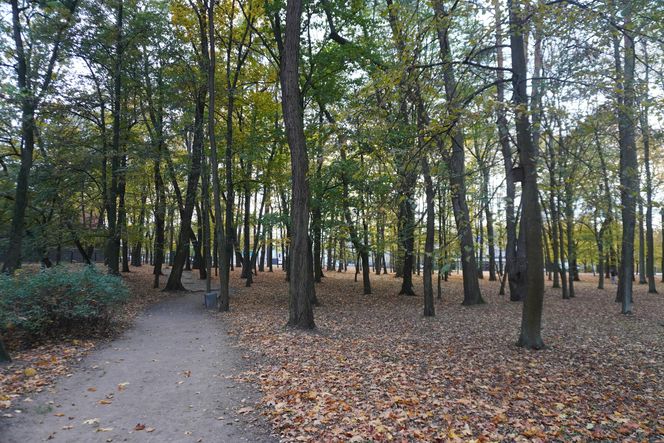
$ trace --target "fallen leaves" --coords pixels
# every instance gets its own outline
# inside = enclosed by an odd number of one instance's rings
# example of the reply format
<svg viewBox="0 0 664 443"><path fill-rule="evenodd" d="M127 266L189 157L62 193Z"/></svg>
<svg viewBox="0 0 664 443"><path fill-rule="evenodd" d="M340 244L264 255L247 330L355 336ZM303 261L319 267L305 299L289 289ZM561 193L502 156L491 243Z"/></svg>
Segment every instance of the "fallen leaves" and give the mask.
<svg viewBox="0 0 664 443"><path fill-rule="evenodd" d="M664 340L657 322L664 316L661 300L638 292L637 313L627 322L616 311L612 293L594 290L595 281L577 282L577 296L573 302L561 300L558 290L547 289L544 316L546 351L528 352L514 346L522 307L497 294L499 284L481 281L487 305L475 307L461 307L462 282L456 275L443 285L444 301L437 301L437 318L422 320L422 298L397 296L400 281L389 275L372 278L373 296L361 296L361 283L354 284L350 275L330 273L316 291L323 305L315 310L317 331L310 333L282 328L288 309L287 288L280 272L259 274L252 288L241 287L235 274L231 277L237 291L231 302L235 311L228 319L244 350L252 350L259 366L245 374L242 380L260 383L264 411L285 441L484 441L526 441L661 440L664 436Z"/></svg>
<svg viewBox="0 0 664 443"><path fill-rule="evenodd" d="M12 364L0 366L0 409L8 408L6 401L19 401L22 396L35 392L40 392L53 383L57 377L69 375L69 367L72 362L80 361L82 357L94 347L94 342L77 340L76 346L73 341L61 341L57 343L46 344L27 350L14 353Z"/></svg>

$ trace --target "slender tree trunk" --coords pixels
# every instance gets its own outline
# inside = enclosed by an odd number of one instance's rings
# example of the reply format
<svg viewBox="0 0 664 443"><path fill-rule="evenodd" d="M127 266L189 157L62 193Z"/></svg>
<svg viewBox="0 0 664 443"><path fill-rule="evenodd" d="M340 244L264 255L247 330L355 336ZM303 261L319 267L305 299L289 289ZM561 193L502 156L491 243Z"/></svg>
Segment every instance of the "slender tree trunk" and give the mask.
<svg viewBox="0 0 664 443"><path fill-rule="evenodd" d="M154 258L154 268L153 272L154 276L153 284L153 288L159 288L159 282L162 271L164 260L165 225L166 205L166 201L165 188L161 172L161 155L162 151L161 146L162 142L160 137L158 142L156 158L154 162L155 198L155 235L154 250L153 254Z"/></svg>
<svg viewBox="0 0 664 443"><path fill-rule="evenodd" d="M641 197L638 200L638 221L639 241L638 262L639 284L647 284L645 265L646 258L645 245L644 212L643 214L643 203Z"/></svg>
<svg viewBox="0 0 664 443"><path fill-rule="evenodd" d="M433 272L433 254L435 227L435 213L434 204L435 193L433 184L430 173L430 169L426 158L422 159L422 167L425 183L426 202L427 206L426 235L424 257L424 267L423 271L424 289L424 316L435 316L435 310L433 292L432 276Z"/></svg>
<svg viewBox="0 0 664 443"><path fill-rule="evenodd" d="M253 281L252 274L252 260L250 252L250 227L251 205L251 190L249 186L249 181L251 180L252 166L250 160L247 163L247 175L245 178L244 212L243 225L243 252L242 271L241 278L246 278L246 286L250 287Z"/></svg>
<svg viewBox="0 0 664 443"><path fill-rule="evenodd" d="M547 143L547 147L549 162L549 202L551 217L551 230L553 257L553 288L560 288L560 257L559 234L559 214L555 196L558 185L556 178L556 169L557 165L556 158L556 153L553 145L554 143L553 136L550 135Z"/></svg>
<svg viewBox="0 0 664 443"><path fill-rule="evenodd" d="M496 266L495 247L494 228L493 215L490 203L490 198L488 192L489 172L489 168L485 167L484 185L486 189L484 190L485 196L485 206L486 226L488 247L489 263L489 281L496 281Z"/></svg>
<svg viewBox="0 0 664 443"><path fill-rule="evenodd" d="M565 185L565 211L566 225L567 247L568 251L567 255L568 263L568 284L569 298L575 298L575 293L574 284L575 278L573 277L577 274L576 267L576 256L574 236L574 217L573 198L574 198L570 179L568 178Z"/></svg>
<svg viewBox="0 0 664 443"><path fill-rule="evenodd" d="M495 0L494 4L495 14L495 27L497 68L496 72L497 80L497 105L496 117L499 140L504 162L506 194L505 201L506 232L505 265L504 271L508 279L511 301L521 301L521 292L519 288L519 281L516 277L517 245L517 230L515 210L516 189L513 172L512 149L510 145L510 138L508 122L506 114L505 89L503 45L503 38L501 10L499 1Z"/></svg>
<svg viewBox="0 0 664 443"><path fill-rule="evenodd" d="M118 222L119 215L117 205L119 176L120 172L120 160L121 142L120 138L121 126L121 120L122 62L124 50L123 33L123 0L119 0L116 13L115 38L115 52L113 74L113 112L111 174L111 184L109 190L109 205L107 209L108 221L108 235L106 243L105 258L109 273L117 275L119 271L120 241L121 233L121 227Z"/></svg>
<svg viewBox="0 0 664 443"><path fill-rule="evenodd" d="M646 211L645 217L646 229L646 272L649 293L657 293L655 278L654 263L654 243L653 220L653 209L652 196L653 192L652 175L650 157L650 152L649 99L649 75L650 67L648 53L645 38L643 41L643 56L645 68L644 91L644 99L642 105L642 111L639 116L644 153L643 162L645 171Z"/></svg>
<svg viewBox="0 0 664 443"><path fill-rule="evenodd" d="M22 243L25 225L25 215L28 204L29 178L32 165L35 142L35 130L36 126L35 115L39 102L39 98L49 90L51 82L54 77L53 72L58 59L62 41L65 35L65 31L73 19L61 18L50 53L47 57L49 64L43 73L35 72L35 65L40 61L30 59L32 43L28 42L29 51L26 53L24 42L24 32L20 16L23 3L16 0L11 0L11 21L12 37L14 44L14 68L16 73L17 95L21 109L20 132L21 136L20 159L19 173L17 178L11 227L9 233L8 247L3 265L2 272L10 274L21 267L22 257ZM74 17L77 1L71 1L66 5L69 10L70 17ZM41 90L35 90L34 83L41 82ZM120 8L119 17L123 16ZM118 41L122 38L119 32ZM4 353L1 347L0 354ZM28 35L32 32L28 29Z"/></svg>
<svg viewBox="0 0 664 443"><path fill-rule="evenodd" d="M6 348L2 339L0 337L0 363L2 363L11 362L12 360Z"/></svg>
<svg viewBox="0 0 664 443"><path fill-rule="evenodd" d="M358 263L356 263L356 271L360 258L362 262L363 286L364 295L371 294L370 271L368 256L369 250L367 243L361 241L354 222L353 223L351 212L349 205L349 178L346 173L347 168L343 167L341 179L343 186L343 210L346 223L353 245L358 253ZM342 162L346 162L345 141L342 140L340 148L341 158Z"/></svg>
<svg viewBox="0 0 664 443"><path fill-rule="evenodd" d="M180 228L173 266L164 290L169 291L183 290L185 289L181 282L182 273L189 254L189 243L192 231L191 224L197 192L198 182L200 178L201 169L201 160L203 148L203 119L205 108L205 101L207 89L206 86L199 87L196 95L194 129L194 139L192 145L190 170L187 182L187 191L183 209L181 213Z"/></svg>
<svg viewBox="0 0 664 443"><path fill-rule="evenodd" d="M271 224L267 227L268 232L267 233L267 239L268 243L267 248L267 258L268 272L273 272L273 228Z"/></svg>
<svg viewBox="0 0 664 443"><path fill-rule="evenodd" d="M570 262L567 256L568 251L569 250L565 248L564 233L562 222L560 215L562 211L560 203L560 196L558 195L556 199L557 211L559 215L558 219L558 230L560 233L560 245L559 243L560 251L560 275L562 286L562 299L568 299L571 297L569 296L568 281L570 280L568 271L565 265L565 259L567 258L568 265Z"/></svg>
<svg viewBox="0 0 664 443"><path fill-rule="evenodd" d="M320 205L317 201L314 205L312 212L313 243L314 271L314 278L315 282L320 282L323 276L322 265L322 217Z"/></svg>
<svg viewBox="0 0 664 443"><path fill-rule="evenodd" d="M471 305L484 303L478 281L478 270L475 258L475 250L468 206L466 200L465 167L465 135L458 121L451 133L452 151L447 160L452 198L453 210L459 236L462 259L464 295L463 305ZM437 36L440 48L440 57L443 63L443 73L445 88L445 92L448 104L448 111L452 116L460 111L455 107L460 106L448 35L449 27L449 18L441 0L435 0L433 4L436 17Z"/></svg>

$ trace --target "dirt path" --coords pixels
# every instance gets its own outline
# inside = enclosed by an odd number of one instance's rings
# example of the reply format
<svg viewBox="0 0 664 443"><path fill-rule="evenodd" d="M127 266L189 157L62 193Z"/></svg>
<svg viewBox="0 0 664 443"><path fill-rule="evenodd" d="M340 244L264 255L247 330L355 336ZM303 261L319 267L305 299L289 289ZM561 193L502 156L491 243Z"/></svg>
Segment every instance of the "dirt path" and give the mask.
<svg viewBox="0 0 664 443"><path fill-rule="evenodd" d="M206 312L202 305L202 291L177 296L154 305L138 318L134 327L118 339L99 348L83 360L70 377L62 378L52 389L14 407L13 418L0 418L0 443L29 443L42 441L65 442L269 442L278 440L270 435L269 424L252 410L260 394L250 386L229 378L243 370L243 359L224 330L224 323L212 312ZM182 280L188 288L197 289L202 287L200 281L193 281L189 272Z"/></svg>

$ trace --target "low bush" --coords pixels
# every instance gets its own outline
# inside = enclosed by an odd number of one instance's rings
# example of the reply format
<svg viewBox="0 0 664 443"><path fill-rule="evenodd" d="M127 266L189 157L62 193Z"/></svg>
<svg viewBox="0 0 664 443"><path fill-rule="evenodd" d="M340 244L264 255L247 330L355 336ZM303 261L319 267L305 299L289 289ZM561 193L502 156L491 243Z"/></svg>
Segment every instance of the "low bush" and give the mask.
<svg viewBox="0 0 664 443"><path fill-rule="evenodd" d="M31 342L55 335L89 335L99 332L108 326L117 308L129 298L129 292L123 281L118 277L101 273L90 266L79 270L69 270L63 267L55 267L34 273L19 272L14 276L0 275L0 333L14 341Z"/></svg>

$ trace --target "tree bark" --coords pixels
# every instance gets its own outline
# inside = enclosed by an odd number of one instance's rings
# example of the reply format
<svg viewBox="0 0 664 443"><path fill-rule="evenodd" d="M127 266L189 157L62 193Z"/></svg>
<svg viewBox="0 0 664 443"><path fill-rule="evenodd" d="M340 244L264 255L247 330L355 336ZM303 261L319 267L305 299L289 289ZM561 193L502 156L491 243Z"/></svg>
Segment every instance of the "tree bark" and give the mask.
<svg viewBox="0 0 664 443"><path fill-rule="evenodd" d="M646 210L645 218L646 228L646 275L648 282L648 293L657 293L654 268L654 242L653 219L653 207L652 198L653 190L650 152L649 99L649 74L650 68L646 40L643 40L643 56L645 68L644 91L644 95L642 103L642 110L640 113L640 123L644 155L643 160L645 172Z"/></svg>
<svg viewBox="0 0 664 443"><path fill-rule="evenodd" d="M459 236L463 276L464 296L463 305L469 305L480 304L484 303L478 281L478 270L475 255L474 241L472 231L468 206L466 201L464 132L457 120L451 133L452 151L447 160L452 198L453 210ZM455 107L460 106L448 35L449 18L441 0L434 0L433 5L436 17L436 27L440 50L440 57L443 63L443 74L449 115L454 115L460 111Z"/></svg>
<svg viewBox="0 0 664 443"><path fill-rule="evenodd" d="M523 35L525 30L520 0L508 0L509 10L509 30L513 76L512 80L513 90L513 98L516 108L515 122L519 155L524 177L522 187L523 216L521 224L525 231L525 241L527 261L526 276L526 296L523 302L522 320L518 346L530 349L542 349L544 345L541 335L541 322L544 288L542 235L542 219L537 181L537 150L533 143L528 115L527 78L527 70Z"/></svg>
<svg viewBox="0 0 664 443"><path fill-rule="evenodd" d="M434 203L435 193L427 158L422 158L422 167L425 183L426 202L427 208L426 233L423 276L424 286L424 316L435 316L435 308L434 304L432 276L433 272L433 250L434 244L435 222Z"/></svg>
<svg viewBox="0 0 664 443"><path fill-rule="evenodd" d="M194 135L194 139L192 144L190 172L188 176L186 196L183 209L181 213L180 228L173 266L164 290L169 291L185 290L181 282L181 278L185 263L189 254L189 242L192 230L191 223L197 192L198 182L200 178L201 169L201 160L203 148L203 119L205 108L205 101L207 89L206 86L199 86L196 93L195 102Z"/></svg>
<svg viewBox="0 0 664 443"><path fill-rule="evenodd" d="M8 352L5 347L3 340L0 337L0 363L7 363L12 361L12 360Z"/></svg>
<svg viewBox="0 0 664 443"><path fill-rule="evenodd" d="M106 242L105 255L106 264L110 274L119 275L119 266L121 229L118 222L119 215L117 205L120 162L121 140L120 141L121 121L122 61L124 52L123 35L123 0L119 0L116 15L116 21L115 52L113 72L112 144L111 161L111 183L109 189L109 195L107 212L108 222L108 234Z"/></svg>
<svg viewBox="0 0 664 443"><path fill-rule="evenodd" d="M302 0L288 0L286 7L286 22L280 61L280 81L282 92L282 110L291 157L291 174L292 196L291 223L292 237L289 256L290 275L289 290L289 326L312 330L315 326L310 291L315 291L310 270L308 236L309 214L309 186L307 175L309 165L304 130L302 100L299 84L299 65L300 31L302 8ZM281 39L280 33L277 37Z"/></svg>
<svg viewBox="0 0 664 443"><path fill-rule="evenodd" d="M369 249L366 239L363 243L359 237L355 224L352 219L351 211L349 205L349 178L346 172L349 169L344 165L342 168L341 179L343 187L343 212L353 245L358 253L362 263L363 291L365 295L371 294L370 272L371 272L368 259ZM342 140L340 148L341 160L344 164L347 160L346 157L345 140ZM356 271L358 265L356 262Z"/></svg>
<svg viewBox="0 0 664 443"><path fill-rule="evenodd" d="M622 314L631 314L632 308L632 277L634 269L634 239L636 219L636 196L639 190L638 183L638 166L635 133L635 117L634 106L635 94L634 87L635 53L633 31L631 31L631 4L630 0L623 0L623 9L624 25L623 29L624 47L623 86L619 91L620 97L617 116L618 120L620 156L621 212L622 220L621 259L620 265L617 298L622 304Z"/></svg>
<svg viewBox="0 0 664 443"><path fill-rule="evenodd" d="M521 301L521 294L519 288L519 281L516 277L517 245L517 230L515 212L515 206L516 190L513 173L512 150L510 144L510 138L508 122L506 114L505 89L503 44L502 15L499 1L495 0L494 4L495 16L495 27L497 68L496 73L497 105L496 117L499 140L504 163L506 192L505 203L506 231L505 264L504 271L508 282L510 291L510 301Z"/></svg>

